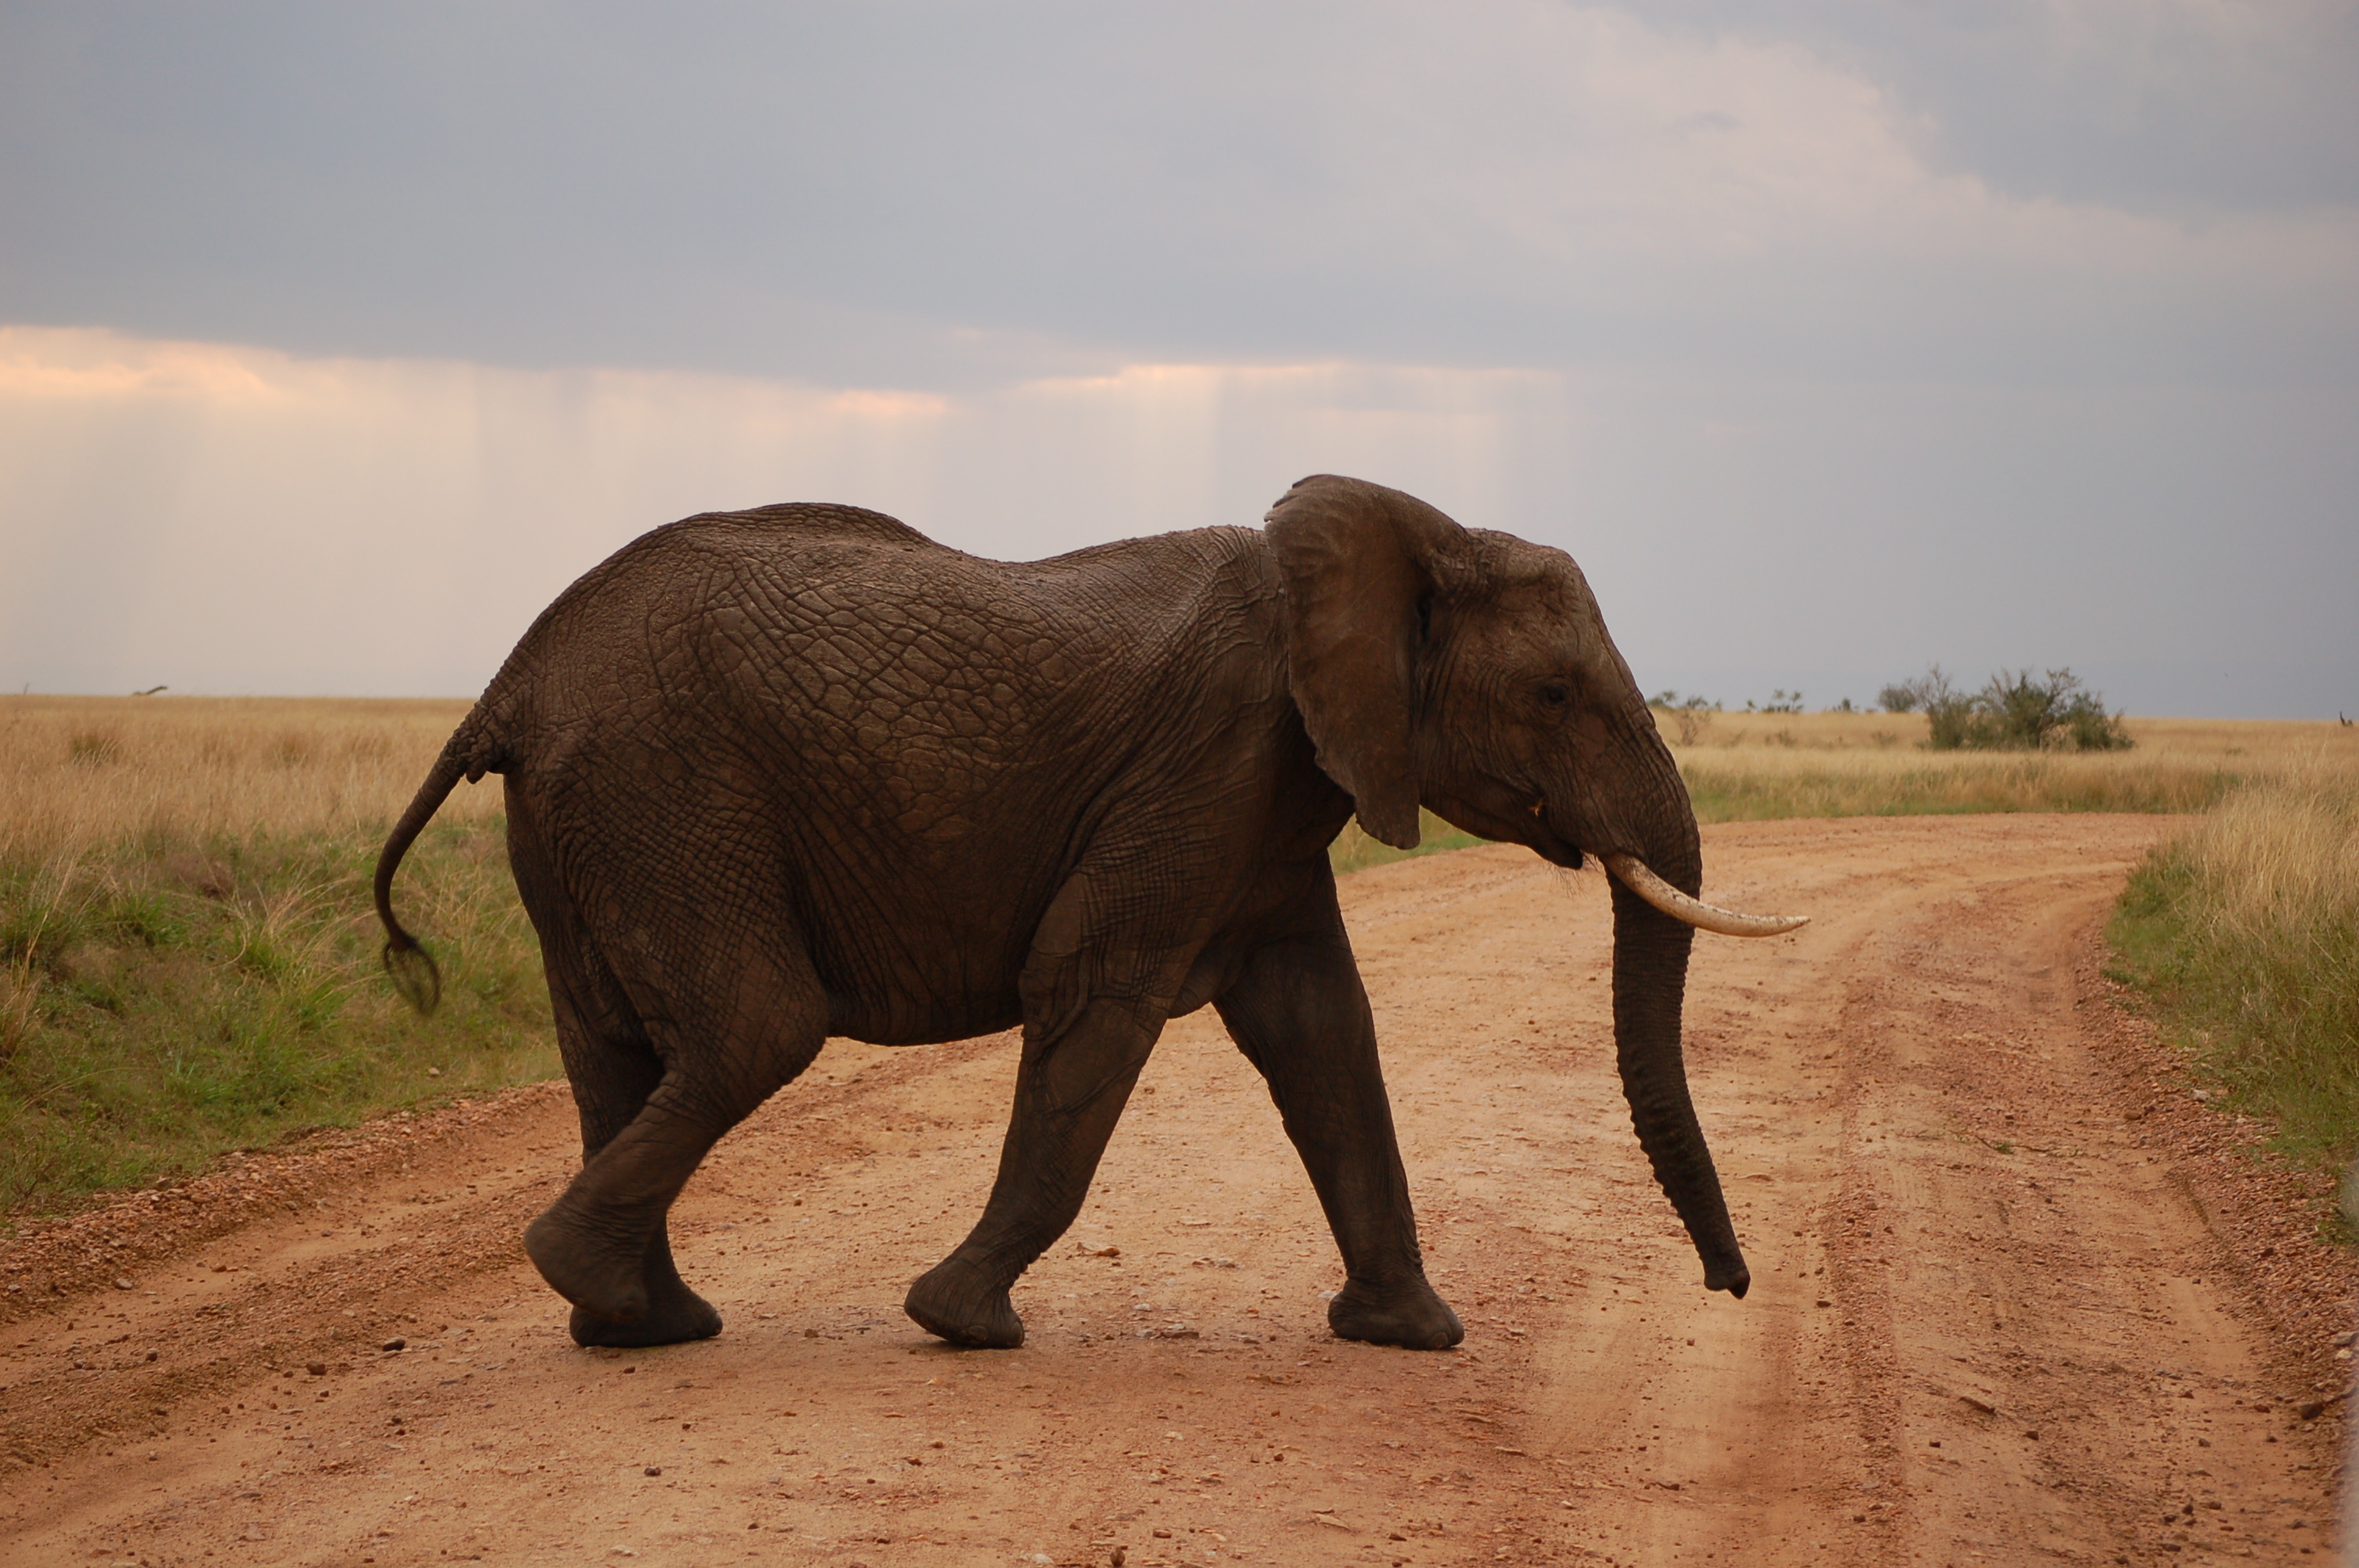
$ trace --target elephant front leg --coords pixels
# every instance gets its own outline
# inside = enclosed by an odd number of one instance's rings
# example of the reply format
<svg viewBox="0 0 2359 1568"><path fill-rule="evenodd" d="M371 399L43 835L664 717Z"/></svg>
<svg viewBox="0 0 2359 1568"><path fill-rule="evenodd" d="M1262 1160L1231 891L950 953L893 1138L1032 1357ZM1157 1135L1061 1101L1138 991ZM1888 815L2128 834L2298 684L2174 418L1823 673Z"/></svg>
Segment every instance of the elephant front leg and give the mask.
<svg viewBox="0 0 2359 1568"><path fill-rule="evenodd" d="M957 1249L912 1285L904 1305L908 1314L927 1331L956 1345L1008 1349L1023 1344L1025 1328L1008 1296L1013 1282L1077 1217L1102 1155L1157 1036L1127 1006L1104 1000L1090 1003L1061 1034L1046 1041L1027 1027L1013 1113L993 1191L982 1219Z"/></svg>
<svg viewBox="0 0 2359 1568"><path fill-rule="evenodd" d="M1251 956L1216 1003L1231 1035L1263 1076L1319 1196L1346 1267L1346 1282L1329 1305L1330 1326L1341 1337L1414 1348L1439 1349L1457 1346L1465 1335L1461 1320L1426 1280L1409 1195L1378 1059L1371 1011L1337 913L1311 931L1266 944Z"/></svg>

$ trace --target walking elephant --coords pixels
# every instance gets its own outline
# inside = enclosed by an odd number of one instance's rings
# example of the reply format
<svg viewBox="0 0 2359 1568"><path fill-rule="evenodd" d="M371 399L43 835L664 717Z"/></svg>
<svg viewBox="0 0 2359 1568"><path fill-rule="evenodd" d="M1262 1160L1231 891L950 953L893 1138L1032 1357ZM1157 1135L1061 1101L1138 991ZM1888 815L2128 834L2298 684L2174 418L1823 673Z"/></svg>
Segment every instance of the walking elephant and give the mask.
<svg viewBox="0 0 2359 1568"><path fill-rule="evenodd" d="M1326 848L1352 815L1386 844L1414 846L1420 804L1477 836L1522 844L1565 868L1597 855L1614 874L1614 1017L1620 1069L1639 1141L1701 1257L1707 1286L1743 1296L1750 1280L1683 1076L1680 1018L1693 924L1754 935L1799 924L1700 905L1700 843L1686 790L1576 564L1562 552L1459 524L1402 492L1323 474L1293 486L1257 529L1224 527L1121 542L1031 564L987 561L942 547L884 514L800 503L692 517L646 535L579 579L538 619L451 740L387 840L374 880L388 969L421 1008L439 994L432 962L393 915L389 889L403 854L459 780L504 774L510 864L543 947L558 1038L582 1124L582 1168L524 1238L583 1345L647 1346L712 1336L721 1320L673 1266L667 1210L714 1141L810 1064L829 1034L902 1046L1023 1027L1015 1102L990 1199L970 1236L909 1289L906 1311L929 1332L965 1346L1020 1345L1010 1285L1074 1220L1112 1130L1166 1021L1210 1003L1267 1085L1331 1224L1349 1276L1328 1313L1338 1336L1417 1348L1457 1344L1462 1326L1426 1279L1366 999L1341 917Z"/></svg>

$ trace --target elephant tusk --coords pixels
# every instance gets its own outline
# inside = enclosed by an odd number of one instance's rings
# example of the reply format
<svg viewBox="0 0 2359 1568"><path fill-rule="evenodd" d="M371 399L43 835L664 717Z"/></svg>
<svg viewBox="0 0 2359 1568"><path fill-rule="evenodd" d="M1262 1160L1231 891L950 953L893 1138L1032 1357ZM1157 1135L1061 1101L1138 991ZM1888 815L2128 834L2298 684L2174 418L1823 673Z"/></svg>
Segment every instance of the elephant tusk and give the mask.
<svg viewBox="0 0 2359 1568"><path fill-rule="evenodd" d="M1791 931L1808 923L1809 915L1747 915L1715 907L1686 895L1664 881L1636 857L1625 854L1603 854L1598 858L1619 881L1655 908L1691 926L1723 935L1750 937L1771 935Z"/></svg>

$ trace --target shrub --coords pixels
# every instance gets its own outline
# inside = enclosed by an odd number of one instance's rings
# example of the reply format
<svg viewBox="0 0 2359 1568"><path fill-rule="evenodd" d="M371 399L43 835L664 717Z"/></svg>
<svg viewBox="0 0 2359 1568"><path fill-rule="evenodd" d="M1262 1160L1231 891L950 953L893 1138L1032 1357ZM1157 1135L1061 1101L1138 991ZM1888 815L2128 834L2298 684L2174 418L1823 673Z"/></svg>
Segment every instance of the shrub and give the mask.
<svg viewBox="0 0 2359 1568"><path fill-rule="evenodd" d="M1881 688L1877 697L1878 707L1885 712L1896 714L1915 713L1924 705L1919 681L1908 681L1887 685ZM1936 665L1933 668L1936 674L1939 668Z"/></svg>
<svg viewBox="0 0 2359 1568"><path fill-rule="evenodd" d="M2027 670L2017 672L1999 671L1974 701L1980 717L1996 737L1985 743L1998 749L2033 750L2054 746L2085 752L2126 749L2131 743L2115 715L2109 715L2099 695L2085 688L2069 669L2052 669L2039 681Z"/></svg>
<svg viewBox="0 0 2359 1568"><path fill-rule="evenodd" d="M1886 687L1878 697L1882 706L1890 712L1923 711L1927 717L1930 749L2115 751L2132 746L2120 715L2107 711L2101 695L2089 689L2067 668L2049 669L2039 678L2029 670L1997 672L1978 693L1961 693L1937 663L1914 680Z"/></svg>

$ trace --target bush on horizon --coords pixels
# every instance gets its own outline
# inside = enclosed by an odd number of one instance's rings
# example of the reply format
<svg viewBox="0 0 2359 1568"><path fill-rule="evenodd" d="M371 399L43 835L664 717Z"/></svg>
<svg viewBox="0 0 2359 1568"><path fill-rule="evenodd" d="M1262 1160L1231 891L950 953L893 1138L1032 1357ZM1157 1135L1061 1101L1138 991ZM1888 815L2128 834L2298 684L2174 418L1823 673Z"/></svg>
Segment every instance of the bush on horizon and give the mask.
<svg viewBox="0 0 2359 1568"><path fill-rule="evenodd" d="M1961 692L1937 662L1914 679L1884 687L1878 704L1891 713L1924 712L1929 723L1929 747L1933 750L2110 751L2129 749L2134 743L2124 728L2123 715L2107 711L2101 695L2086 687L2068 668L2050 668L2039 678L2030 670L2000 670L1976 693Z"/></svg>

